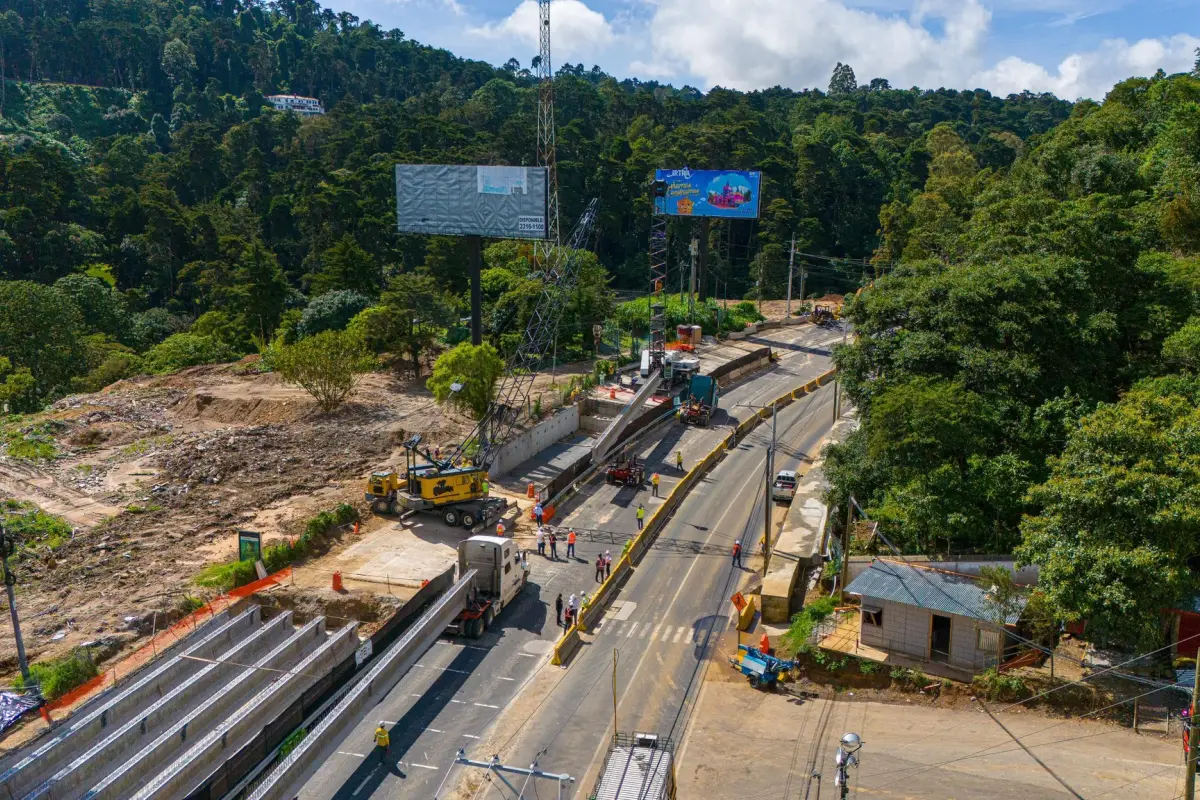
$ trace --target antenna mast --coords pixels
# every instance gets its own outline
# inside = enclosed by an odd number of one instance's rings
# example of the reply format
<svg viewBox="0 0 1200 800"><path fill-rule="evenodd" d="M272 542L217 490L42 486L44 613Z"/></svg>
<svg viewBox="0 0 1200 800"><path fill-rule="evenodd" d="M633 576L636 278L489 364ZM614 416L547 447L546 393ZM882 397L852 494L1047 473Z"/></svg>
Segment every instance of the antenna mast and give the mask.
<svg viewBox="0 0 1200 800"><path fill-rule="evenodd" d="M547 167L547 214L548 240L540 246L544 253L543 264L550 264L552 249L561 243L560 236L554 109L553 73L551 63L550 40L550 14L551 0L538 0L539 14L539 37L538 76L539 81L537 147L538 166Z"/></svg>

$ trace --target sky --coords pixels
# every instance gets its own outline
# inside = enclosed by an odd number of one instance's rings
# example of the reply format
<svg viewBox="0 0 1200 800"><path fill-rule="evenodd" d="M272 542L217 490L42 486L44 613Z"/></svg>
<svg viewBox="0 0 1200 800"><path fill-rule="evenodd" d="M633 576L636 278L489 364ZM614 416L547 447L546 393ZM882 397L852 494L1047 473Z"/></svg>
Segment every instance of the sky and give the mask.
<svg viewBox="0 0 1200 800"><path fill-rule="evenodd" d="M1024 90L1053 93L1065 99L1102 99L1111 86L1126 77L1190 71L1200 47L1200 0L552 0L552 64L556 70L563 62L597 64L609 74L708 89L717 86L751 91L778 85L795 89L826 88L833 68L838 61L852 65L860 84L880 76L896 87L987 89L1001 96ZM537 51L537 0L324 0L323 4L404 32L408 38L498 65L513 57L527 67Z"/></svg>

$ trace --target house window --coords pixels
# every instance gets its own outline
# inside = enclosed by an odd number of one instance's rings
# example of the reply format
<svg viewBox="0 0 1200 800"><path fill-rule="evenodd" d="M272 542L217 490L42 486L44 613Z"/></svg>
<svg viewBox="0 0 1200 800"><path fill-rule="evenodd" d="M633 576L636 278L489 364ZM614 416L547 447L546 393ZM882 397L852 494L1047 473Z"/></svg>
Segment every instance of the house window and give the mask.
<svg viewBox="0 0 1200 800"><path fill-rule="evenodd" d="M862 621L864 625L868 625L878 627L882 627L883 613L882 608L874 607L868 607L864 606L862 609Z"/></svg>
<svg viewBox="0 0 1200 800"><path fill-rule="evenodd" d="M977 645L977 649L989 652L996 652L999 648L999 631L981 628L978 630Z"/></svg>

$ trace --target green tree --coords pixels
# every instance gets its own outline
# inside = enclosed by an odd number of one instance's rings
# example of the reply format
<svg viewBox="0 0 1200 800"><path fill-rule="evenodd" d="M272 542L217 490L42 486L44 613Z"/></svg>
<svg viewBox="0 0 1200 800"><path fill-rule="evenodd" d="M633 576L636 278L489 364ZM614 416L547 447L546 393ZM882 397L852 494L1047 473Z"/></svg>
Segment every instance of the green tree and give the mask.
<svg viewBox="0 0 1200 800"><path fill-rule="evenodd" d="M127 342L131 336L131 322L128 312L126 298L99 278L77 274L61 278L54 283L54 288L74 301L82 316L82 326L86 331L103 333L118 341Z"/></svg>
<svg viewBox="0 0 1200 800"><path fill-rule="evenodd" d="M81 340L82 320L78 308L72 300L54 288L26 281L0 281L0 357L8 358L13 369L26 368L36 382L36 399L40 402L69 390L70 377L87 369L86 352Z"/></svg>
<svg viewBox="0 0 1200 800"><path fill-rule="evenodd" d="M372 370L376 364L374 357L368 352L360 338L338 331L325 331L290 345L283 345L275 356L274 369L286 382L299 385L315 398L322 411L331 412L343 404L353 392L362 375Z"/></svg>
<svg viewBox="0 0 1200 800"><path fill-rule="evenodd" d="M1170 336L1163 342L1162 351L1162 357L1167 364L1178 369L1187 370L1193 373L1200 373L1200 317L1193 317L1179 330Z"/></svg>
<svg viewBox="0 0 1200 800"><path fill-rule="evenodd" d="M378 316L373 332L408 353L414 376L421 377L421 357L435 342L439 334L455 320L455 308L451 297L443 291L436 280L430 275L415 272L398 274L389 283L389 289L382 295L380 304L386 313Z"/></svg>
<svg viewBox="0 0 1200 800"><path fill-rule="evenodd" d="M833 71L830 82L828 91L829 95L834 96L854 93L858 87L855 74L850 65L838 62Z"/></svg>
<svg viewBox="0 0 1200 800"><path fill-rule="evenodd" d="M345 235L334 246L321 253L319 271L309 277L309 291L314 296L319 296L331 291L348 290L372 297L378 296L382 282L382 274L378 264L351 236Z"/></svg>
<svg viewBox="0 0 1200 800"><path fill-rule="evenodd" d="M477 346L467 343L463 343L440 356L435 363L432 376L425 383L439 404L446 404L468 413L477 419L482 418L495 397L497 382L504 373L504 363L495 348L486 342ZM456 385L462 386L457 392L452 388Z"/></svg>
<svg viewBox="0 0 1200 800"><path fill-rule="evenodd" d="M339 331L344 329L353 318L372 304L370 298L360 293L349 290L341 290L324 294L309 303L295 327L296 335L301 338L314 335L327 330Z"/></svg>
<svg viewBox="0 0 1200 800"><path fill-rule="evenodd" d="M160 374L172 373L192 366L230 361L237 357L235 352L227 345L212 336L192 333L178 333L170 336L147 351L143 358L143 364L148 372Z"/></svg>
<svg viewBox="0 0 1200 800"><path fill-rule="evenodd" d="M1162 642L1162 612L1193 596L1197 586L1188 562L1200 551L1200 380L1191 376L1184 378L1161 378L1144 381L1117 403L1103 405L1083 419L1071 435L1061 457L1053 458L1050 479L1031 490L1031 498L1042 510L1022 523L1024 542L1017 552L1023 562L1039 565L1039 586L1063 618L1087 620L1090 639L1151 650Z"/></svg>
<svg viewBox="0 0 1200 800"><path fill-rule="evenodd" d="M0 413L26 413L38 410L41 404L38 399L36 380L28 368L22 367L14 369L11 362L8 358L0 356L0 377L3 381L0 385Z"/></svg>

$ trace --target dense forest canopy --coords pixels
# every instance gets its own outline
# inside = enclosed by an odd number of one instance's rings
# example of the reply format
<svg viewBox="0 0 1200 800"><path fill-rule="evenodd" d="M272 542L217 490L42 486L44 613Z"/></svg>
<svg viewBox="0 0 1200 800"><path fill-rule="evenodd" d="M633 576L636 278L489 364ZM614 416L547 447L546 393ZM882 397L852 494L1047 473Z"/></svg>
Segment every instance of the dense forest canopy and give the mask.
<svg viewBox="0 0 1200 800"><path fill-rule="evenodd" d="M1048 95L892 88L883 76L860 84L850 65L837 64L827 90L698 91L612 76L569 63L555 73L559 174L565 227L593 196L602 200L598 235L560 333L565 351L585 352L593 323L616 320L612 290L645 291L650 178L656 167L755 169L764 173L761 219L712 225L710 296L783 296L790 243L810 255L808 293L847 292L874 278L850 312L861 338L836 356L864 424L829 460L837 500L850 494L908 551L1012 551L1042 566L1043 584L1065 617L1085 617L1114 641L1153 639L1159 608L1197 588L1189 566L1200 552L1195 431L1200 354L1200 78L1162 75L1117 84L1103 103L1070 104ZM306 0L14 0L0 18L0 402L27 411L71 390L91 390L140 371L164 372L344 329L419 375L426 352L452 339L464 306L466 256L458 239L395 234L392 168L398 162L530 164L535 153L536 87L523 58L498 67L464 59ZM529 245L495 241L485 253L484 293L490 340L503 349L539 291ZM316 96L329 112L310 119L273 111L263 96L284 92ZM693 223L672 221L671 269L681 269Z"/></svg>

